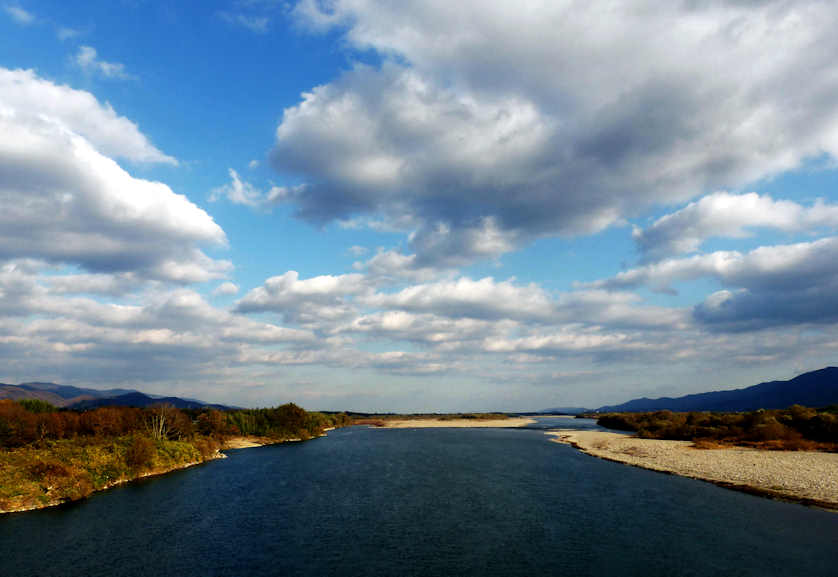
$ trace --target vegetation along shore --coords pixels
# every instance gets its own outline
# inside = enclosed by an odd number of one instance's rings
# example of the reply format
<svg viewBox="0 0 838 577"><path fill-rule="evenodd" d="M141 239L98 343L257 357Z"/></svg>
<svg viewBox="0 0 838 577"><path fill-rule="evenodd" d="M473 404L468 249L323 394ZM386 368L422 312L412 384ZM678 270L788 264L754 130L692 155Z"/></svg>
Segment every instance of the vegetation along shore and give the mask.
<svg viewBox="0 0 838 577"><path fill-rule="evenodd" d="M222 411L211 409L180 409L164 405L149 408L105 407L87 411L59 410L47 403L37 400L0 400L0 513L38 509L84 498L94 492L136 479L187 467L222 457L222 449L248 447L293 440L305 440L320 436L328 429L349 424L350 420L346 415L309 412L291 403L274 408Z"/></svg>

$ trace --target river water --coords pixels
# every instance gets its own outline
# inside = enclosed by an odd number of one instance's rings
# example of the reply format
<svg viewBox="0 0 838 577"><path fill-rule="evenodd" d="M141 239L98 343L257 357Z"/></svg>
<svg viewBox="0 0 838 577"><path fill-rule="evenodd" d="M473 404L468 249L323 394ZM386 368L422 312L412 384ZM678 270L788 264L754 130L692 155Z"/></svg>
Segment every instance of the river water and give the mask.
<svg viewBox="0 0 838 577"><path fill-rule="evenodd" d="M705 483L603 461L550 441L541 429L550 426L594 427L587 421L543 419L532 429L425 429L383 430L355 427L329 432L329 436L308 442L230 451L229 458L106 491L82 502L46 510L0 517L0 572L1 576L263 576L543 576L707 576L838 575L838 514L742 494Z"/></svg>

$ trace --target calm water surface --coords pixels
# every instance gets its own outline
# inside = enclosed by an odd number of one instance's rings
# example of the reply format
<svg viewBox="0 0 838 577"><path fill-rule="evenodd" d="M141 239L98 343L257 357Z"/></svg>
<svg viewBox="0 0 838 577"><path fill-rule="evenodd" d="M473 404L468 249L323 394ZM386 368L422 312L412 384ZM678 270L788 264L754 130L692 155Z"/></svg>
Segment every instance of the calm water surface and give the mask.
<svg viewBox="0 0 838 577"><path fill-rule="evenodd" d="M838 575L838 515L725 490L706 483L642 470L589 457L567 446L550 442L541 430L470 429L375 430L353 426L315 441L228 452L230 458L102 493L82 503L0 518L0 576L63 576L132 575L165 576L258 575L483 576L706 576ZM544 419L539 426L592 426L582 421Z"/></svg>

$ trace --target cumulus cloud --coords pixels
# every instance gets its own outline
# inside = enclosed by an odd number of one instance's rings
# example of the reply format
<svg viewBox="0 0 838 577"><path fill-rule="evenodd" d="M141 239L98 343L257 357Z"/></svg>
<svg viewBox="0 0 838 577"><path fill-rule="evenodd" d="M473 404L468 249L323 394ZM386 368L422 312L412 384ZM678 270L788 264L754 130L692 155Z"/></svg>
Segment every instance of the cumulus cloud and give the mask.
<svg viewBox="0 0 838 577"><path fill-rule="evenodd" d="M354 267L358 270L362 270L382 283L393 283L405 280L416 282L423 282L445 275L451 276L461 267L484 258L496 259L505 253L514 249L518 237L517 233L502 230L498 227L494 218L486 217L471 227L452 229L450 225L438 221L434 227L423 226L408 235L408 252L398 249L378 250L373 257L364 262L355 262Z"/></svg>
<svg viewBox="0 0 838 577"><path fill-rule="evenodd" d="M418 282L426 282L446 273L451 274L450 270L442 265L424 266L417 264L417 254L406 254L396 249L380 250L372 257L366 261L359 261L352 264L356 270L364 271L366 275L378 284L397 284L405 281Z"/></svg>
<svg viewBox="0 0 838 577"><path fill-rule="evenodd" d="M623 289L645 285L657 290L671 290L672 283L705 277L714 278L728 288L712 294L694 308L694 316L697 321L719 329L738 330L750 330L773 326L806 323L833 323L838 317L838 238L830 237L811 242L761 247L746 253L734 251L722 251L685 258L665 260L619 273L615 277L588 284L594 288L611 289Z"/></svg>
<svg viewBox="0 0 838 577"><path fill-rule="evenodd" d="M358 64L329 83L308 90L299 104L284 110L271 159L277 170L299 174L309 185L292 198L302 217L318 222L366 213L390 218L410 213L425 232L446 229L457 235L483 228L490 218L501 239L496 251L504 251L539 236L596 232L653 204L679 202L713 190L732 188L794 168L810 157L838 153L838 116L833 103L838 81L830 71L838 42L828 23L834 20L836 7L822 2L676 2L667 4L632 2L574 4L550 3L526 10L503 2L426 3L406 5L342 0L326 3L304 0L294 10L299 22L313 31L339 30L353 49L374 51L383 59L380 66ZM451 242L439 252L455 255L461 244ZM428 248L417 242L420 261Z"/></svg>
<svg viewBox="0 0 838 577"><path fill-rule="evenodd" d="M398 309L415 312L432 312L446 316L495 319L504 318L529 319L547 318L552 314L553 304L548 294L535 284L517 285L510 280L498 282L490 277L477 280L462 277L456 280L410 286L395 293L377 293L363 297L363 301L366 305L381 308Z"/></svg>
<svg viewBox="0 0 838 577"><path fill-rule="evenodd" d="M120 79L124 80L134 78L125 71L125 67L122 63L106 61L99 58L96 49L90 46L82 45L73 58L73 63L87 73L92 73L99 74L107 78Z"/></svg>
<svg viewBox="0 0 838 577"><path fill-rule="evenodd" d="M315 322L324 320L343 318L355 312L351 302L351 297L370 290L362 274L324 275L301 280L297 271L289 271L284 274L267 279L263 285L250 291L238 302L236 310L243 313L262 312L274 312L280 314L287 320L297 322Z"/></svg>
<svg viewBox="0 0 838 577"><path fill-rule="evenodd" d="M628 292L597 290L578 290L561 294L555 301L552 321L576 324L602 325L610 329L631 330L684 330L690 326L688 311L678 308L645 305L641 297L634 293Z"/></svg>
<svg viewBox="0 0 838 577"><path fill-rule="evenodd" d="M506 353L523 351L530 352L585 352L615 349L625 350L627 335L620 333L609 334L593 333L589 334L569 331L564 331L559 333L538 335L510 339L506 338L495 339L495 338L486 339L483 344L485 350L491 352L502 352Z"/></svg>
<svg viewBox="0 0 838 577"><path fill-rule="evenodd" d="M414 313L401 310L383 310L358 316L350 321L338 325L329 332L333 334L358 334L371 338L413 342L448 350L461 348L464 343L478 341L492 334L504 334L517 326L513 323L470 318L451 318L430 313Z"/></svg>
<svg viewBox="0 0 838 577"><path fill-rule="evenodd" d="M96 299L71 295L79 289L102 288L102 276L53 274L41 263L23 260L0 265L0 334L14 335L14 339L0 339L0 353L6 374L32 375L33 366L44 376L58 375L63 382L80 378L85 384L97 383L109 385L143 383L143 390L150 390L148 384L158 382L211 380L218 383L246 350L256 347L269 347L273 350L298 347L318 348L318 342L310 331L280 326L255 320L210 306L200 294L188 289L168 289L159 285L148 291L135 284L128 304L120 303L116 294L108 295L117 302L103 302L102 293Z"/></svg>
<svg viewBox="0 0 838 577"><path fill-rule="evenodd" d="M212 293L213 295L218 296L222 295L225 296L234 295L239 292L239 287L235 284L229 281L221 284L214 289Z"/></svg>
<svg viewBox="0 0 838 577"><path fill-rule="evenodd" d="M163 184L135 178L94 147L90 140L72 129L73 123L87 128L91 120L78 119L75 115L87 109L112 123L92 131L94 139L119 146L125 142L107 132L118 127L136 128L109 109L100 108L92 96L39 80L30 72L1 71L0 82L12 87L10 93L0 91L0 260L30 258L80 266L94 273L136 273L140 278L190 282L200 282L225 276L231 267L230 262L212 259L200 250L203 245L224 246L226 235L207 213ZM56 103L51 98L68 95L71 102ZM127 153L148 154L148 150L123 149ZM148 144L144 137L132 141ZM22 97L27 93L33 96L27 101Z"/></svg>
<svg viewBox="0 0 838 577"><path fill-rule="evenodd" d="M832 229L838 227L838 206L818 200L812 206L806 207L791 201L775 200L768 196L761 196L755 193L733 194L726 192L717 192L702 198L673 213L661 217L646 229L634 228L633 236L646 260L654 260L678 254L696 251L706 239L713 237L745 237L755 229L764 228L788 232L810 231L825 227Z"/></svg>
<svg viewBox="0 0 838 577"><path fill-rule="evenodd" d="M133 272L113 274L76 274L52 275L41 277L53 294L89 294L119 296L125 295L136 290L141 281Z"/></svg>
<svg viewBox="0 0 838 577"><path fill-rule="evenodd" d="M582 286L612 290L630 288L645 285L660 290L666 290L675 282L705 277L712 277L726 283L742 286L753 284L770 284L778 288L791 288L801 283L825 280L833 274L836 266L833 262L838 251L838 238L829 237L815 241L787 245L763 246L746 253L735 251L722 251L685 258L673 258L621 272L612 278L583 284Z"/></svg>
<svg viewBox="0 0 838 577"><path fill-rule="evenodd" d="M12 70L0 67L0 114L20 118L46 116L87 139L98 151L107 156L138 162L151 162L177 165L177 160L157 149L132 121L117 114L109 104L101 104L91 93L56 84L40 77L33 70Z"/></svg>

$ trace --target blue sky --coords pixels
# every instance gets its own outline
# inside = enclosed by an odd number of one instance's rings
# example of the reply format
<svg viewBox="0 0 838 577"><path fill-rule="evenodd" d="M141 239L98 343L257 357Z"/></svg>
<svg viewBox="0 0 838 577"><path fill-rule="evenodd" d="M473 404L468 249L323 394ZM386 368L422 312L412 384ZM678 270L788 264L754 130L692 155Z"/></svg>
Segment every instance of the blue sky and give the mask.
<svg viewBox="0 0 838 577"><path fill-rule="evenodd" d="M138 1L73 3L29 1L0 4L0 381L46 380L97 387L130 387L241 405L270 405L291 400L313 409L424 411L533 410L554 406L597 406L639 396L671 395L744 386L834 364L838 314L838 204L835 191L838 138L835 7L821 2L697 3L615 2L610 9L586 3L424 2L230 0L168 4Z"/></svg>

